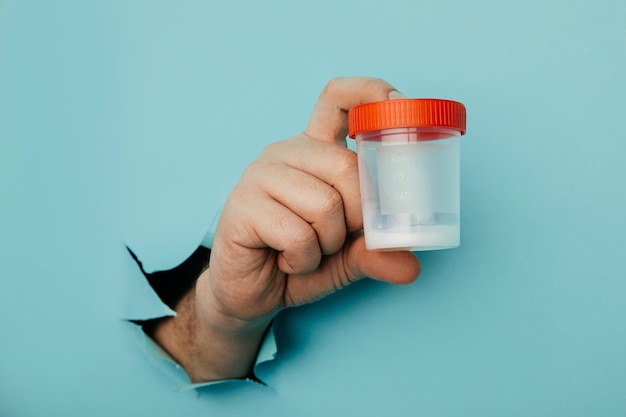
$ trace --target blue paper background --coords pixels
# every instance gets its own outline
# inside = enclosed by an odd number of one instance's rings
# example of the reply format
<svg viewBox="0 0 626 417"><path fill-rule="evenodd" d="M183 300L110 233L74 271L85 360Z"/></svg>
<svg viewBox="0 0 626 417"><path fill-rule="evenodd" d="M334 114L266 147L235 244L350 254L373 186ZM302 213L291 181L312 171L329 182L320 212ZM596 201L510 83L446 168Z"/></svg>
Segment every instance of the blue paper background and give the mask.
<svg viewBox="0 0 626 417"><path fill-rule="evenodd" d="M623 266L626 249L625 135L626 5L623 0L589 1L325 0L302 2L183 1L30 1L0 0L0 409L0 416L265 415L589 416L626 416L626 273ZM286 312L277 321L279 359L262 367L261 375L272 388L236 383L214 388L197 397L173 392L171 381L147 360L120 318L129 304L126 289L130 270L123 244L130 244L151 269L168 268L183 260L198 244L242 170L265 145L302 130L318 95L327 80L338 75L373 75L389 80L408 96L449 98L464 102L468 109L468 135L462 140L462 245L459 249L421 254L423 273L418 283L403 288L363 281L317 304Z"/></svg>

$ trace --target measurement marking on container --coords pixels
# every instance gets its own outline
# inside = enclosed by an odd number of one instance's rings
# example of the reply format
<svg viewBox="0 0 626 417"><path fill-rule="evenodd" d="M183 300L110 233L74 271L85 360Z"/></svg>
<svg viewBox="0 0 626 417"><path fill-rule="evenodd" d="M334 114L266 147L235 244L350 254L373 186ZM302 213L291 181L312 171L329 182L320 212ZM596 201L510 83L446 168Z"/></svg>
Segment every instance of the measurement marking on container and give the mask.
<svg viewBox="0 0 626 417"><path fill-rule="evenodd" d="M393 197L394 201L408 201L412 199L411 191L396 191L393 193Z"/></svg>
<svg viewBox="0 0 626 417"><path fill-rule="evenodd" d="M410 155L404 154L393 154L395 155L391 155L391 158L392 164L400 164L409 163L410 161Z"/></svg>

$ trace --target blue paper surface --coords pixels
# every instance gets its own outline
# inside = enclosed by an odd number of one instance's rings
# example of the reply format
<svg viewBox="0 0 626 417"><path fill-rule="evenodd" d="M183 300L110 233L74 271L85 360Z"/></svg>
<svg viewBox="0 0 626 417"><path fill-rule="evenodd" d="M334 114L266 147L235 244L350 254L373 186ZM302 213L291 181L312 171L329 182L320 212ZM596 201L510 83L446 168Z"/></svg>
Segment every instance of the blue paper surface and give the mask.
<svg viewBox="0 0 626 417"><path fill-rule="evenodd" d="M23 1L0 1L0 375L0 416L260 415L282 416L345 415L527 416L532 415L626 415L626 274L621 262L626 249L625 135L626 5L623 1L559 0L521 2L403 1L227 2ZM133 248L148 270L168 269L186 258L214 225L221 206L243 170L267 144L302 131L323 84L338 75L373 75L388 80L407 96L448 98L463 102L468 110L468 135L462 138L462 241L459 249L420 254L423 272L418 282L404 288L363 281L318 303L282 313L276 321L277 360L259 366L259 375L270 387L238 383L207 388L198 395L176 392L171 380L145 356L135 328L120 320L128 313L129 261L125 246ZM147 309L160 308L148 290L139 302Z"/></svg>

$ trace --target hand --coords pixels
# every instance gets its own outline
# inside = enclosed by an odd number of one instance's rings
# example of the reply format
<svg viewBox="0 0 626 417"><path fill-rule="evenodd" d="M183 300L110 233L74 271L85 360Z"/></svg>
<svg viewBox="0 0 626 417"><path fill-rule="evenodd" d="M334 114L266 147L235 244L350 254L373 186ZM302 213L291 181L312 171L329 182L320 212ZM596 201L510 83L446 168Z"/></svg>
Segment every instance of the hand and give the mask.
<svg viewBox="0 0 626 417"><path fill-rule="evenodd" d="M392 86L382 80L370 78L337 78L328 84L321 95L305 131L290 139L269 145L245 171L224 206L215 235L209 267L197 281L193 306L197 333L193 338L197 357L190 361L189 354L181 352L178 356L185 356L185 360L178 358L194 380L206 380L239 377L248 375L264 332L276 313L282 309L312 302L366 276L391 283L404 284L414 281L420 272L419 261L410 251L370 252L365 249L356 154L345 147L347 128L347 111L353 106L367 102L385 100L399 95Z"/></svg>

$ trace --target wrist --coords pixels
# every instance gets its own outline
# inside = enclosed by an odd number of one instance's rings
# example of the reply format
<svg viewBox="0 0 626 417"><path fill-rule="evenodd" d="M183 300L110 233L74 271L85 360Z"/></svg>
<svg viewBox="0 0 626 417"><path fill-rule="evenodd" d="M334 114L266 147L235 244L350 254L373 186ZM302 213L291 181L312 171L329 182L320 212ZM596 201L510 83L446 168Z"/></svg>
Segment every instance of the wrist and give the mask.
<svg viewBox="0 0 626 417"><path fill-rule="evenodd" d="M253 338L261 338L276 314L275 310L265 315L248 314L247 310L255 303L250 301L244 303L231 300L227 302L222 301L223 297L217 296L210 283L210 270L206 269L197 280L194 290L195 294L195 313L199 323L206 331L227 339L246 340ZM241 308L231 306L237 304L242 304Z"/></svg>
<svg viewBox="0 0 626 417"><path fill-rule="evenodd" d="M224 313L211 302L209 292L203 292L204 281L198 280L196 287L187 293L176 306L177 317L164 319L155 329L152 336L186 371L192 382L205 382L245 378L252 374L259 348L271 319L244 320Z"/></svg>

